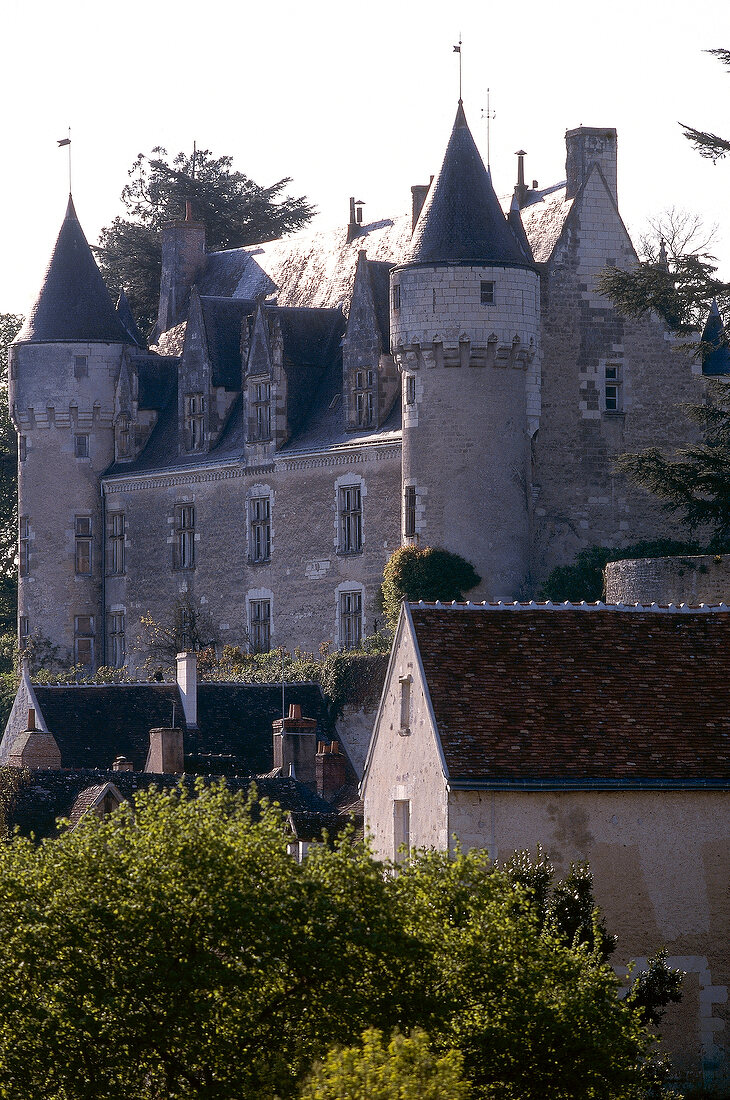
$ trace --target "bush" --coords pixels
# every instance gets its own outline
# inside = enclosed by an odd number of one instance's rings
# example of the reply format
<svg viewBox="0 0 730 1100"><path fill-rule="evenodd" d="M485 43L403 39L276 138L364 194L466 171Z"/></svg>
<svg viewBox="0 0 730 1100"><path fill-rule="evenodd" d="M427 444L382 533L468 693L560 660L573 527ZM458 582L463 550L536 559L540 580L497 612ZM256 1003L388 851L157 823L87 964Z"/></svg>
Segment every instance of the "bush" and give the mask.
<svg viewBox="0 0 730 1100"><path fill-rule="evenodd" d="M382 599L385 616L391 630L395 628L403 600L414 601L442 602L462 601L465 593L480 583L481 578L470 563L460 556L443 549L428 547L403 546L396 550L389 559L384 570L382 588Z"/></svg>
<svg viewBox="0 0 730 1100"><path fill-rule="evenodd" d="M580 551L571 565L556 567L547 578L540 591L540 597L555 602L596 602L602 600L605 594L604 575L605 566L612 561L702 553L702 549L698 544L667 539L641 541L626 547L612 548L593 546Z"/></svg>

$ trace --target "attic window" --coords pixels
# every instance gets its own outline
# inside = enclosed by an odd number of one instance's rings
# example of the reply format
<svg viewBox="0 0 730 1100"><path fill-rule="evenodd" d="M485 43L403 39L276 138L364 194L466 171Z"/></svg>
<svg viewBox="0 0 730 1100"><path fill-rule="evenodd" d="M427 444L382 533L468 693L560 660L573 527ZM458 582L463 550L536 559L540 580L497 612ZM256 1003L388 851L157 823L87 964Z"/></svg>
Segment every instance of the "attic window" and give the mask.
<svg viewBox="0 0 730 1100"><path fill-rule="evenodd" d="M254 382L251 387L251 401L250 438L254 441L263 441L271 438L271 391L269 382Z"/></svg>
<svg viewBox="0 0 730 1100"><path fill-rule="evenodd" d="M202 449L204 440L204 401L202 393L185 395L185 427L187 438L187 449L191 451Z"/></svg>
<svg viewBox="0 0 730 1100"><path fill-rule="evenodd" d="M494 304L494 295L495 285L494 281L488 281L482 280L480 284L480 298L481 304Z"/></svg>

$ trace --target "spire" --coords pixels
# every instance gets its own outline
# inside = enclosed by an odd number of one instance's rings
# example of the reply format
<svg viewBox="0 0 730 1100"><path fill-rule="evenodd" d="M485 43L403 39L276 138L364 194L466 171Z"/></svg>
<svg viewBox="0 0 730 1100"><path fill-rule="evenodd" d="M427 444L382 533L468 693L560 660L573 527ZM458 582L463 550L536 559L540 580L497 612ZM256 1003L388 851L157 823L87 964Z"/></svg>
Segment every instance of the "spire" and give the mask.
<svg viewBox="0 0 730 1100"><path fill-rule="evenodd" d="M37 299L14 343L49 343L82 341L112 343L129 343L133 340L120 323L109 295L77 217L71 195L69 195L67 210Z"/></svg>
<svg viewBox="0 0 730 1100"><path fill-rule="evenodd" d="M145 346L144 340L138 328L128 299L125 292L124 288L122 288L116 307L116 313L118 318L124 329L134 342L141 347Z"/></svg>
<svg viewBox="0 0 730 1100"><path fill-rule="evenodd" d="M702 373L707 376L719 376L730 375L730 350L725 330L716 300L713 300L701 339L701 345Z"/></svg>
<svg viewBox="0 0 730 1100"><path fill-rule="evenodd" d="M468 126L462 101L459 100L455 121L441 169L428 194L414 232L409 264L479 263L530 266L501 209L491 182Z"/></svg>

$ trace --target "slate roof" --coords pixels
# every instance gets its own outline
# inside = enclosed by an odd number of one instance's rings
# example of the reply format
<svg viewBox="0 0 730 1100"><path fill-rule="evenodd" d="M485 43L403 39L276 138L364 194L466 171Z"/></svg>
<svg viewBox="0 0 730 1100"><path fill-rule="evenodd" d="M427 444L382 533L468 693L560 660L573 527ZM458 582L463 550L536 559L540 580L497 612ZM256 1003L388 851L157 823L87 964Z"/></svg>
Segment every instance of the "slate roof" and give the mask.
<svg viewBox="0 0 730 1100"><path fill-rule="evenodd" d="M528 203L521 211L521 219L535 262L540 263L549 261L562 232L568 215L573 206L573 199L566 199L566 186L564 182L551 187L529 193Z"/></svg>
<svg viewBox="0 0 730 1100"><path fill-rule="evenodd" d="M28 783L23 783L14 798L9 817L10 827L16 826L22 835L34 834L38 839L55 835L57 818L69 818L75 825L94 803L108 783L112 783L127 800L152 786L167 790L177 786L182 777L135 772L119 772L83 769L70 771L42 770L31 771ZM295 779L284 777L274 778L250 777L228 777L225 782L231 790L246 792L254 782L259 799L267 799L278 804L292 815L304 815L312 840L326 826L334 836L331 806ZM196 780L195 776L187 775L182 778L183 785L192 793ZM204 777L204 783L213 783L216 777ZM340 817L339 828L344 824Z"/></svg>
<svg viewBox="0 0 730 1100"><path fill-rule="evenodd" d="M453 128L440 171L429 190L414 231L412 243L406 260L407 264L446 264L473 263L530 266L500 206L491 181L468 126L460 99Z"/></svg>
<svg viewBox="0 0 730 1100"><path fill-rule="evenodd" d="M716 300L713 299L701 340L706 347L702 354L702 371L705 376L722 376L730 374L730 348L725 330Z"/></svg>
<svg viewBox="0 0 730 1100"><path fill-rule="evenodd" d="M116 307L116 312L119 320L123 327L134 343L141 347L146 347L146 343L139 330L137 325L128 299L124 290L122 288Z"/></svg>
<svg viewBox="0 0 730 1100"><path fill-rule="evenodd" d="M474 606L445 609L411 604L413 624L449 776L460 786L540 784L609 785L718 784L730 787L730 711L728 695L730 611L661 611L625 609L536 608L504 609Z"/></svg>
<svg viewBox="0 0 730 1100"><path fill-rule="evenodd" d="M184 747L192 765L200 766L202 756L226 756L225 771L245 775L264 774L273 766L272 722L281 714L281 685L202 682L198 684L198 731L187 730L184 725L182 705L177 684L138 683L107 685L33 685L39 708L60 749L62 768L79 769L92 768L109 769L116 756L121 754L131 759L137 772L146 764L150 728L170 727L175 707L175 724L184 728ZM327 712L319 686L311 683L286 685L286 703L300 703L304 715L316 718L324 730L329 728ZM5 762L11 746L3 741L0 763Z"/></svg>
<svg viewBox="0 0 730 1100"><path fill-rule="evenodd" d="M38 297L13 343L84 342L135 343L121 323L80 225L70 195L67 210Z"/></svg>

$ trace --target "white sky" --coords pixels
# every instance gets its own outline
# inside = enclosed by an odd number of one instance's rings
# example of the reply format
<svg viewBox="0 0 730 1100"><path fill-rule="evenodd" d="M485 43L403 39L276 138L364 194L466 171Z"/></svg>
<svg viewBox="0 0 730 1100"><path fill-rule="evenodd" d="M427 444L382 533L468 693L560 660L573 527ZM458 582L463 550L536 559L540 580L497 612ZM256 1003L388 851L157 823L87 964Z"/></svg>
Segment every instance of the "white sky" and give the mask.
<svg viewBox="0 0 730 1100"><path fill-rule="evenodd" d="M161 144L172 153L197 144L234 157L234 166L263 185L291 175L291 193L306 195L319 208L322 227L346 220L349 195L366 200L366 221L410 209L410 187L438 170L458 99L458 60L451 47L463 34L464 102L472 130L485 155L486 131L480 116L489 86L495 115L491 135L492 173L498 193L510 192L516 175L515 149L527 149L526 175L545 186L564 177L564 131L577 125L617 127L619 138L619 200L624 219L636 237L647 217L674 205L696 212L725 229L716 247L722 276L730 280L730 160L713 165L693 152L677 124L678 120L730 136L730 72L702 50L730 46L729 0L559 0L497 4L490 0L375 0L355 5L347 0L284 0L268 5L256 0L5 0L3 7L3 61L0 70L4 158L0 190L0 311L24 312L35 295L64 212L67 194L67 159L56 143L72 126L74 203L90 243L121 209L119 195L135 155Z"/></svg>

